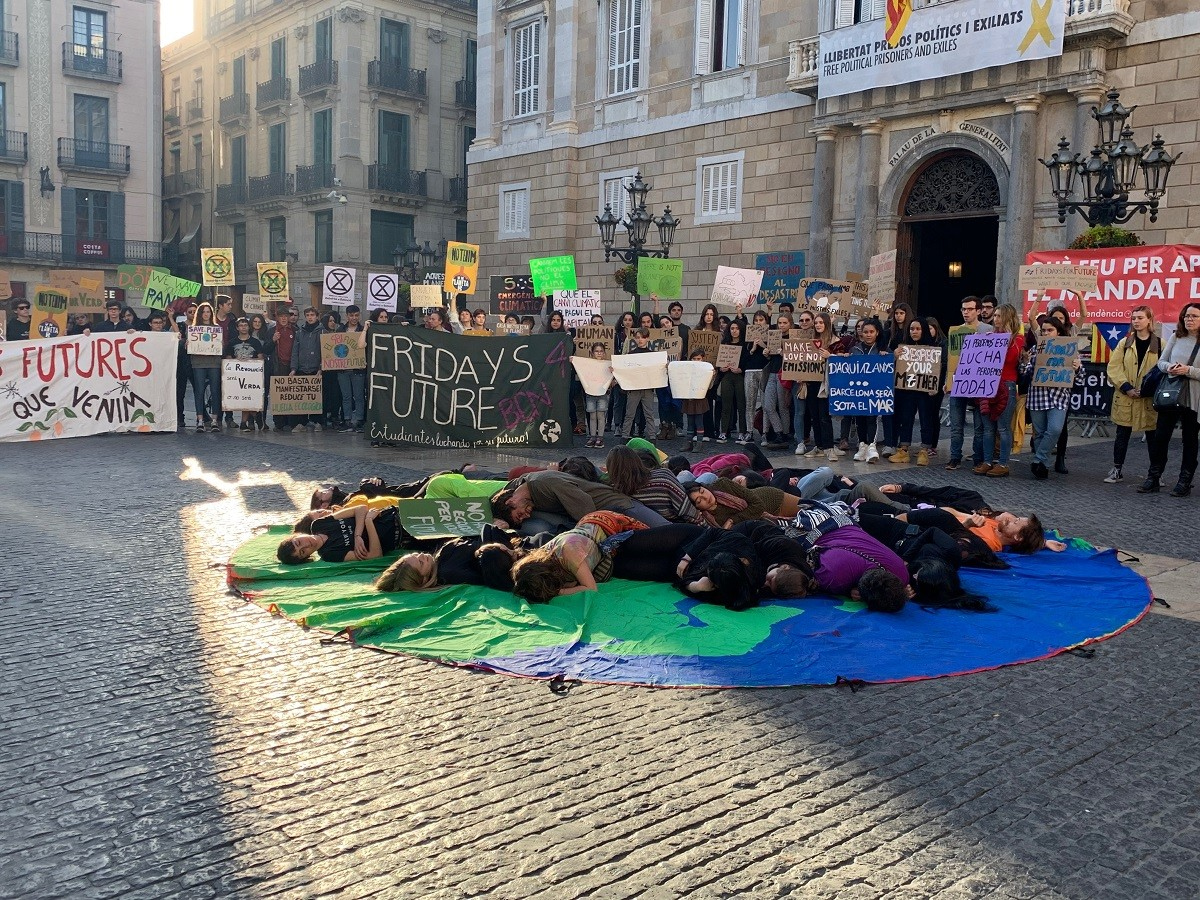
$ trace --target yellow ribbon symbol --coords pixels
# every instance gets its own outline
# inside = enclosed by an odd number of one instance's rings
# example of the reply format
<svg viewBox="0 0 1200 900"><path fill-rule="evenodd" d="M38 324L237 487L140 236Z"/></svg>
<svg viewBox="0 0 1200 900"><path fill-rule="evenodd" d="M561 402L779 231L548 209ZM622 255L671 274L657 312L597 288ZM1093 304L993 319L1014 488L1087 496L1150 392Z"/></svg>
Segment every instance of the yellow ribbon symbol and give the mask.
<svg viewBox="0 0 1200 900"><path fill-rule="evenodd" d="M1052 46L1054 41L1054 35L1050 27L1048 19L1054 0L1047 0L1043 3L1039 4L1038 0L1031 0L1030 10L1032 22L1019 47L1019 53L1023 55L1037 37L1041 37L1048 46Z"/></svg>

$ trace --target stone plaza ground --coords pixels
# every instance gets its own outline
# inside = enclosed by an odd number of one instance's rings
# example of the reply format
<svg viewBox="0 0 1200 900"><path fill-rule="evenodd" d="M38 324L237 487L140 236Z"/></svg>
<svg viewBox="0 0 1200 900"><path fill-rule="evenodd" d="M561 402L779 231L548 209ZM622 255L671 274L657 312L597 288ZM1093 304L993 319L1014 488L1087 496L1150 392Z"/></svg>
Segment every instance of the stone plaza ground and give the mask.
<svg viewBox="0 0 1200 900"><path fill-rule="evenodd" d="M401 479L471 461L499 467L563 454L425 453L370 448L358 435L138 435L0 446L5 644L0 665L0 898L316 897L489 898L647 897L962 898L1195 898L1200 886L1200 541L1196 540L1197 500L1135 494L1136 479L1108 487L1109 443L1095 440L1071 449L1071 475L1035 485L1021 460L1007 481L907 467L904 478L976 485L1000 506L1036 511L1064 531L1135 554L1169 609L1158 606L1135 627L1090 651L980 674L860 689L664 690L585 684L557 696L544 683L466 671L328 642L227 593L221 563L255 526L294 519L314 482L380 474ZM849 465L879 482L898 467ZM1129 470L1140 474L1145 448L1134 445Z"/></svg>

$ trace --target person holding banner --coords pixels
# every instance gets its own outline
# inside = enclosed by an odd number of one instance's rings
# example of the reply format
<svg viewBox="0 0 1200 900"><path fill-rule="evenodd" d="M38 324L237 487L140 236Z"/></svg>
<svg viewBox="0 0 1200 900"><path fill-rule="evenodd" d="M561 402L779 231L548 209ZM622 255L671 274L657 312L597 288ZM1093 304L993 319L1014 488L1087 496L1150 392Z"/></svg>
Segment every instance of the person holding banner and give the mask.
<svg viewBox="0 0 1200 900"><path fill-rule="evenodd" d="M296 330L293 341L288 375L315 375L321 372L321 339L322 327L318 317L318 311L311 306L304 309L304 323ZM317 414L286 416L288 422L285 433L290 433L292 427L303 424L313 431L321 429L321 416Z"/></svg>
<svg viewBox="0 0 1200 900"><path fill-rule="evenodd" d="M343 424L339 431L361 433L364 427L365 417L365 400L366 370L362 368L340 370L337 373L338 385L341 398ZM346 307L346 322L339 330L344 333L360 335L360 341L366 330L361 323L361 310L356 304Z"/></svg>
<svg viewBox="0 0 1200 900"><path fill-rule="evenodd" d="M1062 336L1075 336L1080 356L1089 349L1088 335L1090 334L1089 319L1085 300L1083 294L1076 294L1079 310L1078 322L1072 324L1067 308L1060 303L1048 306L1048 315L1065 328ZM1059 474L1068 474L1065 457L1068 441L1068 431L1065 418L1056 446L1056 457L1054 467L1055 472ZM1040 320L1037 310L1046 294L1043 290L1031 305L1028 316L1028 323L1031 329L1036 329Z"/></svg>
<svg viewBox="0 0 1200 900"><path fill-rule="evenodd" d="M1031 464L1031 472L1036 480L1047 479L1049 470L1047 464L1051 450L1055 448L1065 425L1072 387L1053 387L1031 386L1025 403L1034 431L1033 442L1034 460ZM1068 326L1058 318L1043 316L1039 325L1039 337L1041 341L1058 337L1069 336ZM1036 358L1036 349L1032 349L1025 366L1032 372ZM1080 356L1076 354L1073 359L1073 367L1077 372L1081 365Z"/></svg>
<svg viewBox="0 0 1200 900"><path fill-rule="evenodd" d="M1018 364L1024 347L1024 337L1018 312L1012 304L1003 304L994 311L993 327L998 329L998 333L1008 333L1009 339L1001 374L999 393L989 402L989 409L981 417L983 425L983 459L973 470L975 474L993 477L1006 477L1011 473L1008 464L1012 448L1012 419L1017 397Z"/></svg>
<svg viewBox="0 0 1200 900"><path fill-rule="evenodd" d="M193 383L193 394L197 417L196 432L219 432L221 428L221 369L223 352L212 354L189 352ZM210 303L204 301L198 305L190 326L216 326L214 309ZM211 408L212 416L207 415L206 408ZM206 402L206 391L209 398Z"/></svg>
<svg viewBox="0 0 1200 900"><path fill-rule="evenodd" d="M951 435L950 457L945 468L952 471L958 469L962 462L966 414L968 407L972 410L973 426L973 465L978 466L983 460L983 427L977 401L971 399L951 396L949 404ZM968 335L990 333L994 330L992 326L979 320L980 300L970 294L961 301L962 325L951 327L948 332L946 354L948 375L945 384L945 393L952 393L953 374L957 368L964 341Z"/></svg>
<svg viewBox="0 0 1200 900"><path fill-rule="evenodd" d="M1151 451L1151 468L1143 485L1138 489L1139 493L1158 492L1159 480L1165 469L1171 437L1177 422L1182 430L1182 458L1178 481L1170 493L1174 497L1185 497L1191 493L1200 449L1200 426L1197 416L1200 409L1200 368L1197 364L1197 354L1200 349L1200 303L1188 303L1182 308L1174 334L1169 339L1157 366L1164 375L1176 379L1184 379L1176 405L1159 407L1155 438Z"/></svg>
<svg viewBox="0 0 1200 900"><path fill-rule="evenodd" d="M781 384L780 375L783 359L782 348L779 352L767 353L767 362L762 374L764 379L762 404L763 414L763 429L766 435L762 445L764 449L786 449L788 445L786 437L789 431L788 410L790 403L790 392L784 390ZM781 345L783 340L787 340L792 326L792 321L789 315L781 313L771 330L778 331Z"/></svg>
<svg viewBox="0 0 1200 900"><path fill-rule="evenodd" d="M930 456L929 452L936 440L935 424L939 417L939 395L920 390L899 387L899 379L895 395L895 411L894 420L899 448L888 460L893 464L909 464L911 460L910 449L915 421L919 414L921 425L920 435L921 441L915 462L919 466L928 466ZM925 319L915 318L908 324L906 337L898 346L938 347L937 343L929 333ZM943 373L938 370L939 384L944 380Z"/></svg>
<svg viewBox="0 0 1200 900"><path fill-rule="evenodd" d="M627 397L625 391L617 384L613 385L606 425L607 429L619 432L624 421L627 404ZM626 311L619 316L615 330L614 354L620 354L625 352L625 347L634 347L633 333L636 328L635 320L632 312Z"/></svg>
<svg viewBox="0 0 1200 900"><path fill-rule="evenodd" d="M859 439L859 448L853 459L857 461L872 464L878 463L880 454L876 444L877 416L855 416L855 422ZM879 346L879 339L882 329L878 319L871 318L861 323L860 341L849 354L854 356L886 355L886 351Z"/></svg>
<svg viewBox="0 0 1200 900"><path fill-rule="evenodd" d="M727 332L721 344L721 348L736 348L736 361L729 359L727 365L717 367L720 372L720 392L722 404L721 429L717 441L728 442L731 431L736 442L745 443L749 440L745 390L744 367L751 355L744 342L742 326L738 319L730 322ZM733 432L733 426L738 426L738 430Z"/></svg>
<svg viewBox="0 0 1200 900"><path fill-rule="evenodd" d="M1153 455L1157 414L1152 404L1153 392L1146 380L1148 375L1156 386L1162 371L1156 367L1162 351L1162 341L1155 332L1154 313L1149 306L1141 305L1134 308L1131 314L1131 330L1113 352L1107 366L1107 378L1115 388L1110 416L1117 430L1113 448L1113 468L1103 482L1111 484L1120 482L1131 436L1135 430L1144 434L1151 459Z"/></svg>
<svg viewBox="0 0 1200 900"><path fill-rule="evenodd" d="M250 320L242 316L236 320L236 333L226 348L224 356L229 359L242 360L260 360L265 358L263 344L251 334ZM259 413L247 411L241 411L240 432L253 432L255 424L258 420Z"/></svg>

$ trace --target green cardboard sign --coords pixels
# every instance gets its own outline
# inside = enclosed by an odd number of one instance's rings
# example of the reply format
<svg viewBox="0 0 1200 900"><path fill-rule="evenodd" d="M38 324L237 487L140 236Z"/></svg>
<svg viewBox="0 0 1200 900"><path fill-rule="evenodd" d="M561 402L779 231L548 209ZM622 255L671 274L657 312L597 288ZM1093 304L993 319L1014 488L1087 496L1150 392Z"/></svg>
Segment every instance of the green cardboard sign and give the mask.
<svg viewBox="0 0 1200 900"><path fill-rule="evenodd" d="M419 539L429 539L461 536L470 537L479 535L481 527L492 522L489 498L473 498L405 499L398 503L399 514L402 526L413 537Z"/></svg>
<svg viewBox="0 0 1200 900"><path fill-rule="evenodd" d="M682 295L683 260L675 259L642 258L637 261L637 289L639 294L644 295L654 294L663 299L679 299Z"/></svg>
<svg viewBox="0 0 1200 900"><path fill-rule="evenodd" d="M553 257L530 259L529 264L535 297L551 296L557 290L578 291L574 258L568 255Z"/></svg>
<svg viewBox="0 0 1200 900"><path fill-rule="evenodd" d="M182 297L193 297L197 295L200 289L200 284L189 280L176 277L155 269L150 275L145 285L143 305L151 309L164 310L178 299Z"/></svg>

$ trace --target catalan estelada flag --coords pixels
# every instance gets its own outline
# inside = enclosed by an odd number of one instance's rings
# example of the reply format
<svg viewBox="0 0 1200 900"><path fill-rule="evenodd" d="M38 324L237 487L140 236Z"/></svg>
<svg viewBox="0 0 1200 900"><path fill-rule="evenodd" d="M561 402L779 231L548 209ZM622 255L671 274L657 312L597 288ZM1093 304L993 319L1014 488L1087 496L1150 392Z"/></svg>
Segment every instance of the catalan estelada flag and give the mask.
<svg viewBox="0 0 1200 900"><path fill-rule="evenodd" d="M1092 327L1091 355L1093 363L1107 363L1111 357L1112 352L1116 349L1121 340L1125 338L1130 332L1131 325L1128 321L1119 323L1095 323Z"/></svg>
<svg viewBox="0 0 1200 900"><path fill-rule="evenodd" d="M912 0L887 0L885 34L886 42L893 48L897 46L904 32L912 12Z"/></svg>

